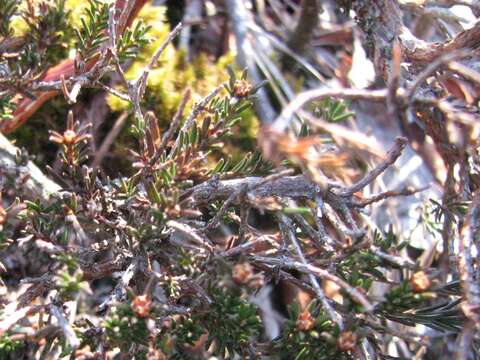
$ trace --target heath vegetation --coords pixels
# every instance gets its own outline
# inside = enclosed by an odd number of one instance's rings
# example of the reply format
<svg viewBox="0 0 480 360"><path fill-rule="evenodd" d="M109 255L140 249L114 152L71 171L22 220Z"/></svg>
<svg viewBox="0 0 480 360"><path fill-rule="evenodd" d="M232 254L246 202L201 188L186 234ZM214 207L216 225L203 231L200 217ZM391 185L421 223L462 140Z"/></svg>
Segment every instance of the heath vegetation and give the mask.
<svg viewBox="0 0 480 360"><path fill-rule="evenodd" d="M319 0L154 0L0 0L0 359L480 359L480 151L480 60L479 1L434 0L413 1L375 0L337 1Z"/></svg>

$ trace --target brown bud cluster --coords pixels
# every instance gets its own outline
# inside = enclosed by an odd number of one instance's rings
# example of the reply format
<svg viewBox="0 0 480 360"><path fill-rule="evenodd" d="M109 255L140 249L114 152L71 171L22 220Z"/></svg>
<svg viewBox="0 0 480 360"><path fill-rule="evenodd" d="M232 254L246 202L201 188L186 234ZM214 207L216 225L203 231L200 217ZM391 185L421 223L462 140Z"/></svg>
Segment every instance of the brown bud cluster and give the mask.
<svg viewBox="0 0 480 360"><path fill-rule="evenodd" d="M242 285L246 285L252 288L260 288L264 283L264 278L263 274L259 273L254 273L253 267L247 262L243 262L245 263L240 263L235 265L232 270L232 279L238 284Z"/></svg>
<svg viewBox="0 0 480 360"><path fill-rule="evenodd" d="M150 344L149 350L147 354L147 360L167 360L167 358L163 352L161 350L153 348Z"/></svg>
<svg viewBox="0 0 480 360"><path fill-rule="evenodd" d="M83 348L75 351L75 359L78 360L99 360L103 358L103 356L98 352L92 352L90 346L88 345Z"/></svg>
<svg viewBox="0 0 480 360"><path fill-rule="evenodd" d="M254 89L254 86L247 81L245 80L236 80L233 86L233 92L235 96L239 98L243 98L247 97L251 94Z"/></svg>
<svg viewBox="0 0 480 360"><path fill-rule="evenodd" d="M62 144L67 146L71 146L81 142L86 141L91 138L91 134L81 134L77 133L74 129L67 129L61 134L55 131L50 131L50 135L49 140L58 144Z"/></svg>
<svg viewBox="0 0 480 360"><path fill-rule="evenodd" d="M340 333L338 338L337 341L337 347L343 352L353 351L355 348L357 340L357 338L356 334L351 331L345 331Z"/></svg>
<svg viewBox="0 0 480 360"><path fill-rule="evenodd" d="M7 213L5 209L0 205L0 226L4 224L6 221L7 217Z"/></svg>
<svg viewBox="0 0 480 360"><path fill-rule="evenodd" d="M313 318L308 310L305 310L301 313L300 313L298 318L296 322L296 328L301 331L307 331L312 330L315 324L315 319Z"/></svg>
<svg viewBox="0 0 480 360"><path fill-rule="evenodd" d="M82 148L91 138L90 130L93 125L90 123L82 125L77 121L74 121L73 112L69 111L67 119L67 129L62 133L50 130L49 133L49 140L60 145L63 145L63 149L65 160L62 156L62 162L65 162L69 166L77 166L82 157Z"/></svg>
<svg viewBox="0 0 480 360"><path fill-rule="evenodd" d="M146 317L149 315L151 307L151 301L148 297L147 295L138 295L133 301L132 308L135 314L139 317Z"/></svg>
<svg viewBox="0 0 480 360"><path fill-rule="evenodd" d="M419 272L414 273L410 280L410 283L414 292L419 293L425 291L429 288L431 284L430 280L426 274L422 271L417 271Z"/></svg>

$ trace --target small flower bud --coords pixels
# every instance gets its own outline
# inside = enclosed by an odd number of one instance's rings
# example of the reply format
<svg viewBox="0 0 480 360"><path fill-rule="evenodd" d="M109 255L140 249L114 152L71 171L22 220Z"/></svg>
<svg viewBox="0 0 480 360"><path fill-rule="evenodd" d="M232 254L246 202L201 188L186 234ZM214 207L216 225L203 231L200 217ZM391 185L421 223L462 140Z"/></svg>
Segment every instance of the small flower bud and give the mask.
<svg viewBox="0 0 480 360"><path fill-rule="evenodd" d="M343 352L353 351L355 348L357 340L357 338L356 334L351 331L345 331L340 333L338 338L337 341L337 345L339 349Z"/></svg>
<svg viewBox="0 0 480 360"><path fill-rule="evenodd" d="M243 98L249 96L251 92L252 92L254 88L252 84L245 80L236 80L233 86L233 92L235 96L239 98Z"/></svg>
<svg viewBox="0 0 480 360"><path fill-rule="evenodd" d="M313 318L308 310L305 310L301 313L300 313L298 318L296 322L296 328L301 331L308 331L312 329L314 327L315 323L315 319Z"/></svg>
<svg viewBox="0 0 480 360"><path fill-rule="evenodd" d="M146 317L149 315L151 307L151 302L147 295L138 295L133 301L132 308L135 313L138 317Z"/></svg>
<svg viewBox="0 0 480 360"><path fill-rule="evenodd" d="M431 284L430 280L427 276L423 271L419 271L414 274L410 280L410 283L414 292L417 293L423 292L429 288Z"/></svg>
<svg viewBox="0 0 480 360"><path fill-rule="evenodd" d="M7 217L7 213L4 208L0 206L0 225L3 225L6 221Z"/></svg>
<svg viewBox="0 0 480 360"><path fill-rule="evenodd" d="M235 282L239 284L243 284L247 283L250 278L253 274L253 269L251 265L247 262L243 262L245 263L240 263L235 265L232 270L232 277Z"/></svg>
<svg viewBox="0 0 480 360"><path fill-rule="evenodd" d="M75 131L68 129L63 134L63 140L64 144L69 145L73 144L76 140L77 135L75 132Z"/></svg>

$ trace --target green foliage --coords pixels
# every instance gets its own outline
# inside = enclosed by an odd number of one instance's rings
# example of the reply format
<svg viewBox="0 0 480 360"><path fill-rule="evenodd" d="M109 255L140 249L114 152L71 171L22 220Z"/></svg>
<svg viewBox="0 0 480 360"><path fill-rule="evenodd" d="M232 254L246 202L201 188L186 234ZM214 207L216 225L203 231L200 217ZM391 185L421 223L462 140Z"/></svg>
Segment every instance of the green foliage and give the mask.
<svg viewBox="0 0 480 360"><path fill-rule="evenodd" d="M436 206L434 201L430 200L430 201L425 203L422 209L422 223L426 230L431 234L435 236L440 235L442 230L442 212L440 208Z"/></svg>
<svg viewBox="0 0 480 360"><path fill-rule="evenodd" d="M403 311L417 307L418 307L425 301L429 299L429 295L422 294L418 294L414 293L409 282L404 280L399 286L395 287L388 292L385 296L385 302L381 304L381 309L385 309L384 310L386 314L391 314L397 311Z"/></svg>
<svg viewBox="0 0 480 360"><path fill-rule="evenodd" d="M88 0L89 7L85 11L85 15L81 19L81 29L75 29L76 36L78 41L77 48L83 60L86 61L94 55L98 51L100 47L108 38L106 31L108 27L109 7L107 3L99 0Z"/></svg>
<svg viewBox="0 0 480 360"><path fill-rule="evenodd" d="M387 231L385 234L381 234L377 229L374 230L373 237L373 243L377 246L382 250L386 252L392 251L399 252L403 249L408 245L408 240L400 241L399 237L395 233L392 226L389 226Z"/></svg>
<svg viewBox="0 0 480 360"><path fill-rule="evenodd" d="M96 55L101 47L105 43L108 38L109 4L99 0L88 0L88 6L84 11L84 16L80 17L81 25L80 29L75 29L77 40L77 48L82 59L86 61ZM127 59L135 57L139 50L149 43L150 39L147 35L151 27L146 25L141 21L137 21L135 25L126 29L117 39L117 55L122 62Z"/></svg>
<svg viewBox="0 0 480 360"><path fill-rule="evenodd" d="M232 164L232 158L228 157L226 160L220 159L215 166L209 173L209 175L222 174L220 175L226 176L234 174L237 175L250 175L255 172L258 168L262 160L259 153L251 154L253 153L247 153L240 161L235 164Z"/></svg>
<svg viewBox="0 0 480 360"><path fill-rule="evenodd" d="M69 11L65 6L65 0L57 0L37 2L22 3L6 0L0 4L0 16L2 20L0 35L4 37L2 41L6 46L0 57L0 77L2 77L2 87L9 86L18 89L22 84L32 80L48 67L63 59L67 56L70 39L74 30L68 21ZM0 106L0 119L7 115L5 110L12 107L7 103L13 94L7 93L7 97L2 94L2 102ZM25 86L24 95L33 96Z"/></svg>
<svg viewBox="0 0 480 360"><path fill-rule="evenodd" d="M450 332L459 333L462 329L462 325L465 319L459 307L461 299L452 301L441 302L428 306L414 306L410 311L399 314L399 313L390 314L386 317L390 319L409 326L414 326L418 324L424 325L441 332Z"/></svg>
<svg viewBox="0 0 480 360"><path fill-rule="evenodd" d="M7 206L0 230L0 246L17 245L22 257L35 260L26 271L41 269L46 276L34 280L21 297L41 297L55 291L60 302L75 299L81 309L93 317L93 305L99 301L83 290L87 278L96 295L112 284L117 273L124 275L101 308L107 310L105 319L75 321L74 330L93 351L120 349L122 355L146 360L148 351L160 349L170 359L189 359L196 350L221 358L251 358L263 356L284 359L351 359L360 341L376 351L389 345L375 326L396 337L395 328L390 322L413 326L421 324L446 333L459 333L465 320L460 308L462 290L459 279L440 286L435 271L424 269L433 283L420 290L408 278L415 265L404 266L395 261L408 242L391 227L384 233L376 231L355 238L343 227L366 226L356 196L338 195L339 184L327 184L327 190L318 188L294 204L274 194L261 200L251 191L244 199L241 190L219 221L233 233L225 235L222 228L211 229L227 196L215 194L221 181L266 173L268 166L257 151L242 151L256 142L256 124L251 105L261 84L250 84L246 73L226 66L234 59L231 52L215 63L202 53L189 63L185 53L169 44L150 73L140 112L115 142L112 158L122 160L117 173L88 168L90 125L82 125L66 112L65 101L52 102L40 110L39 121L31 128L21 128L19 144L36 142L38 124L51 128L50 139L62 166L56 166L63 191L45 202L24 200L18 214ZM72 28L76 28L77 66L98 56L107 39L109 3L93 0L74 8L76 2L60 0L24 9L9 0L2 0L0 34L12 35L12 15L20 10L25 27L23 34L28 43L19 52L18 63L0 58L1 71L15 76L5 82L31 97L27 86L45 70L45 66L73 50ZM308 290L317 286L310 276L323 280L322 273L327 270L341 287L326 296L346 328L336 324L319 302L313 301L305 310L293 305L277 339L271 343L264 340L258 309L246 300L253 282L264 285L265 273L277 281ZM151 26L164 12L164 8L145 6L138 22L117 37L119 59L132 66L125 68L127 80L136 79L169 32L169 25ZM444 204L431 200L424 209L424 223L437 236L447 215L460 222L470 202L454 199ZM283 238L270 214L255 220L255 211L267 208L262 201L282 207L283 218L292 217L291 233L298 237L305 259L292 251L292 239ZM317 105L317 114L329 122L340 122L352 117L346 102L327 99ZM48 335L40 357L73 355L68 337L54 333ZM0 337L0 358L8 356L22 344L11 340L9 332ZM14 107L11 95L0 98L1 119L12 118ZM192 94L178 123L172 126L172 120L187 86ZM109 94L108 103L113 111L131 111L131 103ZM55 323L48 317L27 315L23 323L39 321L38 331ZM369 296L375 281L391 287L382 299ZM350 295L352 288L374 305L369 313ZM307 124L301 124L300 137L316 136ZM30 157L21 151L16 163L25 164ZM203 101L216 84L222 90ZM350 336L350 346L341 345L342 335ZM82 10L85 14L74 21L65 21ZM110 130L109 118L98 132ZM207 190L199 197L196 190L204 186ZM310 263L306 268L299 265L299 259ZM104 65L113 65L109 54ZM41 162L42 151L33 151ZM292 169L292 161L282 163ZM320 285L328 291L328 281ZM48 105L57 111L50 115ZM82 95L89 99L93 91Z"/></svg>
<svg viewBox="0 0 480 360"><path fill-rule="evenodd" d="M261 329L260 321L255 307L238 297L225 292L221 289L210 287L210 294L212 298L208 311L196 314L180 323L174 327L174 333L177 338L177 343L184 344L193 345L195 341L199 339L202 334L206 332L208 336L206 347L212 350L213 354L228 358L236 354L244 355L248 353L248 346L252 337L258 335Z"/></svg>
<svg viewBox="0 0 480 360"><path fill-rule="evenodd" d="M337 268L338 273L351 285L360 287L366 290L370 288L373 280L385 280L383 273L378 268L382 263L380 259L369 251L362 250L360 251L356 251L352 253L342 261Z"/></svg>
<svg viewBox="0 0 480 360"><path fill-rule="evenodd" d="M295 214L310 215L312 214L312 210L310 208L306 207L284 207L282 210L283 213L288 214Z"/></svg>
<svg viewBox="0 0 480 360"><path fill-rule="evenodd" d="M5 232L3 225L0 229L0 249L2 249L8 246L8 242L7 242L9 233L8 235L6 231Z"/></svg>
<svg viewBox="0 0 480 360"><path fill-rule="evenodd" d="M211 288L212 299L211 310L210 316L204 318L206 328L209 335L207 343L207 348L211 344L213 344L214 353L222 356L226 356L226 351L230 354L236 352L240 354L245 354L247 345L250 343L251 337L258 334L261 328L260 321L254 306L239 298L225 293L218 289Z"/></svg>
<svg viewBox="0 0 480 360"><path fill-rule="evenodd" d="M4 37L12 36L13 32L10 22L13 16L17 10L18 4L18 0L0 0L0 35Z"/></svg>
<svg viewBox="0 0 480 360"><path fill-rule="evenodd" d="M0 121L11 119L13 116L13 111L14 113L16 107L14 103L12 101L12 97L10 96L6 96L8 97L0 98Z"/></svg>
<svg viewBox="0 0 480 360"><path fill-rule="evenodd" d="M69 13L65 6L65 0L55 0L48 2L44 2L36 6L39 6L31 10L24 11L23 18L27 24L28 28L26 32L26 40L35 46L33 50L39 52L40 67L43 64L53 64L67 56L68 43L69 39L72 35L73 29L68 21Z"/></svg>
<svg viewBox="0 0 480 360"><path fill-rule="evenodd" d="M111 346L118 346L123 352L128 352L132 345L133 344L142 344L146 346L148 345L149 331L146 323L146 319L136 316L129 304L119 304L119 305L111 309L109 315L105 320L103 324L105 328Z"/></svg>
<svg viewBox="0 0 480 360"><path fill-rule="evenodd" d="M58 285L60 297L63 299L72 299L82 288L82 273L78 272L71 275L67 270L59 274L57 283Z"/></svg>
<svg viewBox="0 0 480 360"><path fill-rule="evenodd" d="M197 319L187 318L182 321L178 323L174 323L171 330L175 336L176 340L176 344L180 351L187 346L193 346L200 338L205 332L204 328L200 324ZM180 354L176 355L181 358Z"/></svg>
<svg viewBox="0 0 480 360"><path fill-rule="evenodd" d="M124 60L135 58L138 53L140 49L144 48L151 40L148 34L151 29L151 25L146 25L141 21L137 21L133 27L127 28L120 38L117 41L117 50L119 59L123 62Z"/></svg>
<svg viewBox="0 0 480 360"><path fill-rule="evenodd" d="M16 350L22 347L24 343L22 341L16 340L12 340L9 333L7 332L0 336L0 359L7 359L11 358Z"/></svg>
<svg viewBox="0 0 480 360"><path fill-rule="evenodd" d="M319 102L318 104L315 104L315 115L322 118L327 121L332 122L341 122L351 117L355 114L348 111L348 105L342 100L337 100L329 98Z"/></svg>
<svg viewBox="0 0 480 360"><path fill-rule="evenodd" d="M398 286L394 288L386 294L384 302L379 306L378 311L387 319L401 323L408 326L414 326L418 324L424 325L441 332L452 332L456 333L461 330L464 319L464 317L459 307L460 300L435 301L431 303L437 296L432 292L415 293L412 289L411 285L408 281L404 281ZM436 290L441 292L441 289Z"/></svg>

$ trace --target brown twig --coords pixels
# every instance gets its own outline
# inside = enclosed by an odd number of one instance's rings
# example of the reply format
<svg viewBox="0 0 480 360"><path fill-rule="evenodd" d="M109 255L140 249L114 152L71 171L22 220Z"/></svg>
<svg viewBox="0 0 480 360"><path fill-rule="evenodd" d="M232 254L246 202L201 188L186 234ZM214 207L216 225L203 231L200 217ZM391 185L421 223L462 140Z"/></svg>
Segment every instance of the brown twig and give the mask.
<svg viewBox="0 0 480 360"><path fill-rule="evenodd" d="M460 33L451 39L441 43L426 43L419 40L417 41L405 44L404 52L408 60L412 61L428 63L433 61L444 54L447 53L462 49L477 49L480 45L480 21L476 21L478 22L471 28Z"/></svg>
<svg viewBox="0 0 480 360"><path fill-rule="evenodd" d="M162 141L159 147L157 152L156 159L151 161L155 162L165 149L168 143L171 139L173 135L177 130L180 124L181 119L186 105L189 100L191 95L191 89L186 89L184 93L181 101L179 105L167 131L162 138Z"/></svg>
<svg viewBox="0 0 480 360"><path fill-rule="evenodd" d="M128 265L128 259L122 256L119 256L112 259L94 263L92 264L86 264L81 267L83 273L82 280L89 281L106 277L111 275L116 272L124 271Z"/></svg>
<svg viewBox="0 0 480 360"><path fill-rule="evenodd" d="M362 189L371 183L400 157L408 141L405 137L397 137L393 146L388 152L385 160L372 170L364 177L359 181L353 185L348 188L340 190L332 190L338 195L343 197L347 197Z"/></svg>
<svg viewBox="0 0 480 360"><path fill-rule="evenodd" d="M341 241L342 245L346 245L346 236L354 239L358 237L354 230L346 226L341 220L338 215L331 206L330 204L325 204L323 208L323 216L333 227L338 235L339 239L337 242Z"/></svg>
<svg viewBox="0 0 480 360"><path fill-rule="evenodd" d="M462 58L469 55L468 51L462 50L464 51L457 51L450 53L445 54L441 56L436 59L431 63L422 71L416 76L414 80L408 87L405 95L411 103L419 86L432 75L442 66L453 61L454 60Z"/></svg>
<svg viewBox="0 0 480 360"><path fill-rule="evenodd" d="M167 226L185 235L199 245L200 245L205 249L212 253L214 251L214 247L212 245L210 240L206 237L199 234L198 231L187 224L172 220L167 221Z"/></svg>
<svg viewBox="0 0 480 360"><path fill-rule="evenodd" d="M270 235L263 235L258 237L257 237L252 240L231 248L220 253L218 256L223 257L232 257L243 254L247 255L259 251L256 249L265 249L263 248L278 249L278 244L275 238Z"/></svg>
<svg viewBox="0 0 480 360"><path fill-rule="evenodd" d="M290 35L286 43L286 44L295 54L303 55L309 43L319 22L319 17L318 15L321 11L321 6L319 1L315 0L307 0L302 2L301 12L294 30ZM286 67L293 65L289 58L285 57L282 59Z"/></svg>
<svg viewBox="0 0 480 360"><path fill-rule="evenodd" d="M424 191L430 187L426 186L418 189L410 187L405 187L399 190L395 190L387 191L374 195L368 198L363 199L359 201L352 201L352 205L356 207L363 207L385 200L389 198L403 196L410 196L420 192Z"/></svg>
<svg viewBox="0 0 480 360"><path fill-rule="evenodd" d="M471 321L467 321L463 326L461 333L458 335L457 340L456 348L457 350L455 360L467 360L471 358L472 352L472 345L476 331L475 326L475 322Z"/></svg>
<svg viewBox="0 0 480 360"><path fill-rule="evenodd" d="M182 23L179 23L168 35L164 41L155 52L147 66L143 70L142 74L139 76L135 82L137 88L139 98L142 98L145 90L146 84L149 74L151 70L158 61L160 56L166 48L169 45L182 29Z"/></svg>
<svg viewBox="0 0 480 360"><path fill-rule="evenodd" d="M453 227L454 223L454 216L448 208L448 203L456 196L455 185L455 178L453 166L454 164L448 164L447 175L444 185L444 191L442 197L442 203L441 203L444 214L444 216L441 233L443 249L439 259L442 278L445 282L448 273L450 270L450 263L451 265L450 255L453 255L453 240L455 231Z"/></svg>
<svg viewBox="0 0 480 360"><path fill-rule="evenodd" d="M394 44L392 48L392 57L388 85L388 90L386 102L388 115L391 119L399 120L400 111L398 111L400 106L400 102L397 96L398 90L400 84L401 72L401 63L402 57L401 52L401 48L398 40L395 40Z"/></svg>
<svg viewBox="0 0 480 360"><path fill-rule="evenodd" d="M450 61L447 66L449 70L455 72L460 75L469 80L476 83L478 85L480 85L480 73L466 66L459 62L455 61Z"/></svg>
<svg viewBox="0 0 480 360"><path fill-rule="evenodd" d="M371 244L370 249L373 254L386 261L396 265L397 266L402 268L414 269L416 268L416 264L407 258L405 258L398 256L391 255L384 252L377 247Z"/></svg>

